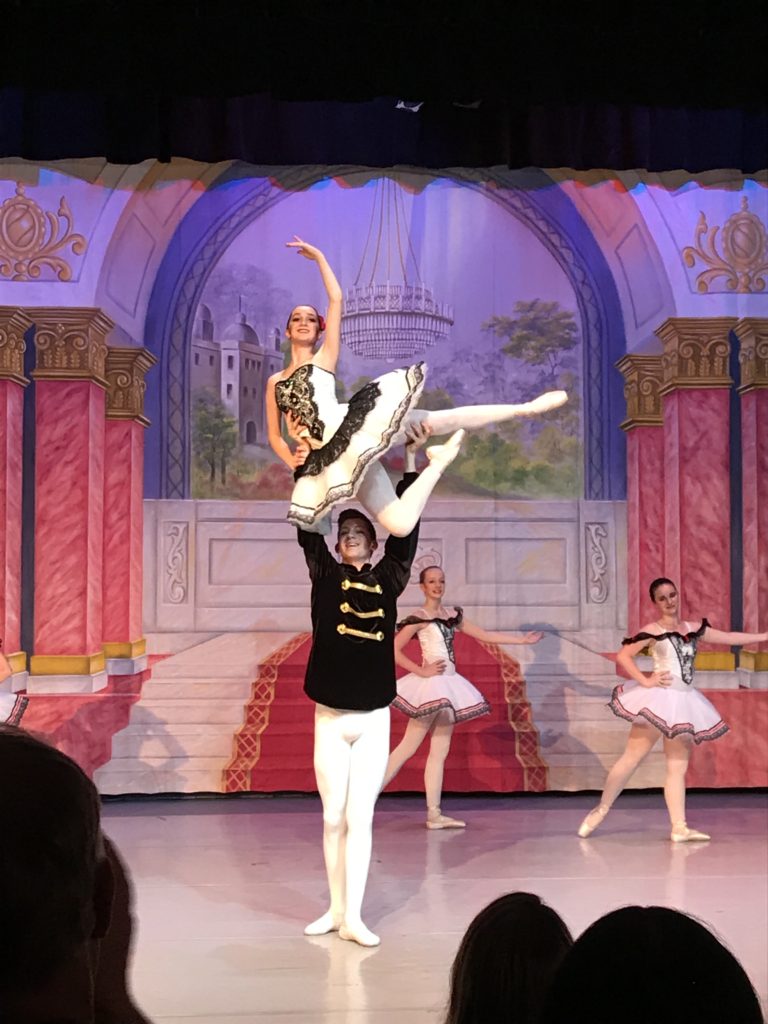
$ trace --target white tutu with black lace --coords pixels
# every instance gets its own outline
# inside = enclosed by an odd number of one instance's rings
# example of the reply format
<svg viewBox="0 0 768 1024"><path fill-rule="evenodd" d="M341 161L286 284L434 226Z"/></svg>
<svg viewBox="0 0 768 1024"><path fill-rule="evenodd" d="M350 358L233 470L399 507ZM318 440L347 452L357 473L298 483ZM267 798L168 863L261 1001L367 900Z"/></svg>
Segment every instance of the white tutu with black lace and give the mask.
<svg viewBox="0 0 768 1024"><path fill-rule="evenodd" d="M287 518L297 526L309 527L329 512L333 506L354 496L369 466L395 444L404 439L404 420L419 399L424 384L426 369L423 363L386 373L367 384L343 404L336 399L336 375L310 363L297 369L289 378L277 382L275 390L276 401L282 412L294 414L305 425L312 450L304 465L295 472L296 481Z"/></svg>
<svg viewBox="0 0 768 1024"><path fill-rule="evenodd" d="M418 613L408 617L398 624L399 629L405 625L426 623L417 634L422 653L422 663L426 664L441 661L445 663L445 672L429 677L422 677L414 673L409 673L397 680L397 696L391 705L414 719L429 716L441 711L448 711L455 722L464 722L490 713L491 708L488 702L472 683L456 671L453 647L453 635L463 619L462 609L456 608L456 615L448 619L436 618L431 620Z"/></svg>
<svg viewBox="0 0 768 1024"><path fill-rule="evenodd" d="M728 731L728 727L710 701L694 688L694 662L698 640L709 624L704 618L697 630L690 629L690 623L682 623L687 632L682 633L675 631L656 634L643 632L622 641L625 645L647 639L651 649L654 671L669 673L671 681L669 686L646 687L638 683L621 684L614 689L609 706L617 716L631 722L647 722L668 738L689 734L695 743L716 739Z"/></svg>

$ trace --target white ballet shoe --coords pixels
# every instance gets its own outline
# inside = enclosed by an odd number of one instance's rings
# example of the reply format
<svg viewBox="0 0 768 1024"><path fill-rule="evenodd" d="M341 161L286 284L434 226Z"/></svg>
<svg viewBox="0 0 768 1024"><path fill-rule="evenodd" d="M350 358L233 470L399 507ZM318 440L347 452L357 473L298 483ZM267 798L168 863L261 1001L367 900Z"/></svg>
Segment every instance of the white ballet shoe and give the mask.
<svg viewBox="0 0 768 1024"><path fill-rule="evenodd" d="M450 436L446 444L429 446L426 450L426 454L431 464L435 466L442 471L446 469L454 460L459 453L460 447L465 435L464 429L460 429Z"/></svg>
<svg viewBox="0 0 768 1024"><path fill-rule="evenodd" d="M709 841L711 836L702 832L688 827L685 821L681 822L677 822L673 825L670 837L671 841L675 843L702 842Z"/></svg>
<svg viewBox="0 0 768 1024"><path fill-rule="evenodd" d="M528 416L539 415L560 407L568 401L568 396L566 392L561 390L557 390L542 394L531 401L519 407L521 416Z"/></svg>
<svg viewBox="0 0 768 1024"><path fill-rule="evenodd" d="M446 829L458 829L466 827L466 822L443 815L439 808L435 811L429 811L426 823L427 829L435 830Z"/></svg>
<svg viewBox="0 0 768 1024"><path fill-rule="evenodd" d="M580 838L588 838L594 831L603 821L610 809L608 805L601 804L589 812L582 822L577 833Z"/></svg>
<svg viewBox="0 0 768 1024"><path fill-rule="evenodd" d="M323 935L339 931L341 924L341 919L335 915L329 910L319 918L307 925L304 930L305 936L314 936Z"/></svg>
<svg viewBox="0 0 768 1024"><path fill-rule="evenodd" d="M339 927L338 932L340 938L346 941L352 941L363 947L377 947L380 943L380 937L371 931L364 925L362 921L358 921L353 924L344 923Z"/></svg>

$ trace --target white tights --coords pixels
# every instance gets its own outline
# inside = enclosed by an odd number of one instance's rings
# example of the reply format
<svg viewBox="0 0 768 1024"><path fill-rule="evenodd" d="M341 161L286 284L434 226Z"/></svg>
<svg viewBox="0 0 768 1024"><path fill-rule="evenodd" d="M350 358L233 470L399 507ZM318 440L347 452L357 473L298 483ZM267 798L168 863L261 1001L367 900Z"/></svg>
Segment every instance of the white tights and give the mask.
<svg viewBox="0 0 768 1024"><path fill-rule="evenodd" d="M361 910L367 879L372 847L372 823L374 807L383 780L389 746L390 712L388 707L367 712L337 710L318 704L315 715L314 769L323 807L323 848L330 895L329 911L305 930L308 935L338 930L341 936L368 945L378 945L378 938L362 924Z"/></svg>
<svg viewBox="0 0 768 1024"><path fill-rule="evenodd" d="M425 792L428 811L440 808L444 769L444 765L449 752L454 723L450 712L442 711L422 718L409 718L405 733L397 747L391 752L386 768L384 787L392 780L406 762L415 754L426 735L430 734L430 746L424 774Z"/></svg>
<svg viewBox="0 0 768 1024"><path fill-rule="evenodd" d="M652 749L659 737L659 732L650 725L632 724L625 751L611 769L607 777L601 800L601 806L610 807L626 785L634 772ZM685 779L690 756L691 744L686 737L681 736L673 739L663 738L666 767L664 794L671 823L675 826L685 821L685 802L686 798Z"/></svg>
<svg viewBox="0 0 768 1024"><path fill-rule="evenodd" d="M431 462L405 492L398 497L384 468L378 463L371 463L359 488L358 498L366 509L389 534L401 537L406 536L413 530L444 467L437 462ZM459 429L476 429L522 416L536 415L547 408L546 395L532 402L519 405L480 405L441 410L415 409L408 413L404 423L404 432L411 424L428 424L435 436L452 434ZM561 400L553 398L551 407L561 404Z"/></svg>

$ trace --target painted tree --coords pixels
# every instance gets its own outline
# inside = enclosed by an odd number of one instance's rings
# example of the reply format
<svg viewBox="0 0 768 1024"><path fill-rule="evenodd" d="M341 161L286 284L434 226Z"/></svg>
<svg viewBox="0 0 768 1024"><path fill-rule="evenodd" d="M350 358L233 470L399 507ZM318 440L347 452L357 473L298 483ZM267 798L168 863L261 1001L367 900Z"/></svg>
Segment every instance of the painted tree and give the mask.
<svg viewBox="0 0 768 1024"><path fill-rule="evenodd" d="M228 415L226 410L219 398L211 393L203 392L195 397L193 425L193 448L197 462L209 470L209 481L212 486L215 482L217 466L219 470L221 483L226 484L227 465L237 447L238 439L236 421Z"/></svg>
<svg viewBox="0 0 768 1024"><path fill-rule="evenodd" d="M578 327L574 313L563 309L558 302L535 299L527 301L522 300L515 303L513 316L493 316L482 325L483 330L491 331L498 337L507 340L501 350L507 355L534 366L543 368L547 385L554 388L558 386L565 356L575 348L579 339Z"/></svg>

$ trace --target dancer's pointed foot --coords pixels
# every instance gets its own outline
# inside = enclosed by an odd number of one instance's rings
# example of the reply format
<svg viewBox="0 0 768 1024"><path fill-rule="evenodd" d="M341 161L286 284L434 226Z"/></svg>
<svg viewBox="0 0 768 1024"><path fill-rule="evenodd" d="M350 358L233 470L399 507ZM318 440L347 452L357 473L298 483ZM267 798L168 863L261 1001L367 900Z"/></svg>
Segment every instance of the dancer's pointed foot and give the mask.
<svg viewBox="0 0 768 1024"><path fill-rule="evenodd" d="M380 943L380 937L371 931L364 925L362 921L358 921L353 923L344 922L338 930L339 937L346 941L352 941L364 947L377 947Z"/></svg>
<svg viewBox="0 0 768 1024"><path fill-rule="evenodd" d="M446 829L458 829L466 827L466 822L446 816L442 814L439 807L434 809L429 809L426 824L427 829L435 830Z"/></svg>
<svg viewBox="0 0 768 1024"><path fill-rule="evenodd" d="M674 823L672 829L670 837L672 842L676 843L699 842L709 841L711 836L702 832L688 827L685 821Z"/></svg>
<svg viewBox="0 0 768 1024"><path fill-rule="evenodd" d="M461 444L465 435L464 429L460 429L451 435L446 443L442 445L433 445L426 449L426 454L431 464L436 466L439 470L444 471L453 461L459 453Z"/></svg>
<svg viewBox="0 0 768 1024"><path fill-rule="evenodd" d="M557 390L542 394L536 398L520 407L520 415L538 415L560 407L568 401L568 396L566 392L561 390Z"/></svg>
<svg viewBox="0 0 768 1024"><path fill-rule="evenodd" d="M304 930L304 934L308 936L317 936L339 931L341 924L341 917L335 915L329 910L319 918L307 925Z"/></svg>
<svg viewBox="0 0 768 1024"><path fill-rule="evenodd" d="M601 804L587 814L580 826L577 833L580 838L588 838L602 822L610 809L609 805Z"/></svg>

